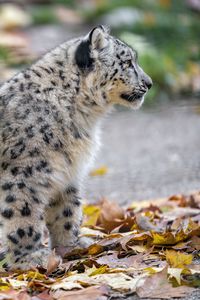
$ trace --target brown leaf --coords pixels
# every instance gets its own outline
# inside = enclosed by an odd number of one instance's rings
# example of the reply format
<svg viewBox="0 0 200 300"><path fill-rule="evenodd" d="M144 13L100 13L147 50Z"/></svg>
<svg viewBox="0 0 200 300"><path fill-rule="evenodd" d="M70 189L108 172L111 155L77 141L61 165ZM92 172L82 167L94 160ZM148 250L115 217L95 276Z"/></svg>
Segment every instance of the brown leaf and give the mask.
<svg viewBox="0 0 200 300"><path fill-rule="evenodd" d="M55 250L53 250L50 255L48 259L47 269L46 274L48 275L52 273L52 272L56 270L59 265L61 261L61 258L55 254Z"/></svg>
<svg viewBox="0 0 200 300"><path fill-rule="evenodd" d="M191 241L186 241L188 242L180 242L173 246L171 248L175 250L184 250L191 249Z"/></svg>
<svg viewBox="0 0 200 300"><path fill-rule="evenodd" d="M114 219L123 219L124 217L124 211L117 203L106 200L108 199L103 199L101 207L101 217L108 221L112 221Z"/></svg>
<svg viewBox="0 0 200 300"><path fill-rule="evenodd" d="M95 260L100 264L105 264L112 268L124 267L125 268L131 267L133 268L140 269L148 266L143 263L143 260L149 255L152 250L153 249L151 249L145 253L140 253L136 255L127 256L127 257L120 258L118 254L116 253L113 254L100 257L97 259Z"/></svg>
<svg viewBox="0 0 200 300"><path fill-rule="evenodd" d="M18 291L14 290L10 290L8 291L4 292L6 293L0 292L0 300L12 300L10 299L15 300L31 300L31 297L25 292Z"/></svg>
<svg viewBox="0 0 200 300"><path fill-rule="evenodd" d="M118 253L113 253L115 254L103 256L97 259L96 261L100 264L105 264L112 268L117 268L122 267L126 268L129 267L140 268L142 267L143 255L142 253L136 255L128 256L130 257L118 258Z"/></svg>
<svg viewBox="0 0 200 300"><path fill-rule="evenodd" d="M200 273L194 273L192 274L184 274L182 277L182 281L188 285L200 288Z"/></svg>
<svg viewBox="0 0 200 300"><path fill-rule="evenodd" d="M127 235L119 239L119 242L124 250L126 250L129 246L130 245L131 245L136 242L142 242L150 240L152 240L152 237L150 232L149 231L145 232L139 233Z"/></svg>
<svg viewBox="0 0 200 300"><path fill-rule="evenodd" d="M97 225L100 225L106 232L110 232L115 228L123 224L124 220L124 211L117 203L111 202L105 199L103 199L101 206L101 211Z"/></svg>
<svg viewBox="0 0 200 300"><path fill-rule="evenodd" d="M191 237L191 236L200 235L200 228L199 224L198 224L192 220L190 219L188 219L184 221L183 224L183 229L186 234Z"/></svg>
<svg viewBox="0 0 200 300"><path fill-rule="evenodd" d="M112 267L114 268L119 267L123 265L123 263L121 260L121 265L119 261L118 263L118 257L117 253L114 253L114 254L102 256L97 259L96 258L96 262L100 264L101 265L107 265L112 268Z"/></svg>
<svg viewBox="0 0 200 300"><path fill-rule="evenodd" d="M149 298L153 299L156 298L167 299L183 297L189 295L194 289L189 287L183 286L178 287L174 288L168 281L167 276L167 267L165 267L162 271L140 280L138 286L136 290L137 295L141 298Z"/></svg>
<svg viewBox="0 0 200 300"><path fill-rule="evenodd" d="M200 237L194 236L193 236L191 240L191 244L190 245L197 250L200 251Z"/></svg>
<svg viewBox="0 0 200 300"><path fill-rule="evenodd" d="M183 219L181 218L176 218L172 223L171 227L170 227L172 231L176 231L180 228L182 227Z"/></svg>
<svg viewBox="0 0 200 300"><path fill-rule="evenodd" d="M200 209L185 207L177 207L171 211L165 213L164 215L165 219L167 219L169 221L174 221L175 218L183 218L195 216L199 214L200 214Z"/></svg>
<svg viewBox="0 0 200 300"><path fill-rule="evenodd" d="M157 206L155 202L155 204L149 203L151 204L147 207L141 209L142 212L155 212L153 213L158 212L162 213L162 212L158 206Z"/></svg>
<svg viewBox="0 0 200 300"><path fill-rule="evenodd" d="M157 226L151 223L148 217L141 214L137 214L136 217L136 221L139 228L143 230L148 231L153 230L157 232L161 232L161 228L160 228Z"/></svg>
<svg viewBox="0 0 200 300"><path fill-rule="evenodd" d="M95 255L101 253L103 250L104 252L104 250L103 246L96 244L91 245L88 249L88 254L91 255Z"/></svg>
<svg viewBox="0 0 200 300"><path fill-rule="evenodd" d="M33 300L53 300L56 298L53 298L53 296L49 294L48 290L45 290L45 291L41 293L36 296L34 296L30 299Z"/></svg>
<svg viewBox="0 0 200 300"><path fill-rule="evenodd" d="M65 300L105 300L107 299L108 289L104 286L99 287L97 286L93 286L91 287L85 288L84 290L74 291L65 291L59 290L52 294L54 299Z"/></svg>
<svg viewBox="0 0 200 300"><path fill-rule="evenodd" d="M102 246L108 246L112 245L114 246L115 244L119 244L120 240L121 237L122 239L123 235L119 233L114 233L113 235L113 233L108 235L97 243Z"/></svg>
<svg viewBox="0 0 200 300"><path fill-rule="evenodd" d="M193 193L192 194L187 196L185 195L175 195L170 197L169 200L172 201L176 201L178 205L178 206L183 207L200 208L200 191Z"/></svg>

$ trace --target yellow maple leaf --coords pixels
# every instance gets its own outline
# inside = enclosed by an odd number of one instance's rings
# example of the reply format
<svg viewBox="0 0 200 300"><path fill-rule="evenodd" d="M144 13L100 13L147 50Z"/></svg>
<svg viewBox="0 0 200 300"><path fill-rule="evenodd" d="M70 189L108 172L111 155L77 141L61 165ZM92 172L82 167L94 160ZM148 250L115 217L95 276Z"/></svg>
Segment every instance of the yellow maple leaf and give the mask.
<svg viewBox="0 0 200 300"><path fill-rule="evenodd" d="M37 271L29 271L26 273L24 273L17 276L17 280L43 280L47 279L46 275L42 274Z"/></svg>
<svg viewBox="0 0 200 300"><path fill-rule="evenodd" d="M102 166L98 168L93 170L93 171L90 172L90 176L103 176L104 175L108 172L108 168L106 166Z"/></svg>
<svg viewBox="0 0 200 300"><path fill-rule="evenodd" d="M0 279L0 293L2 291L6 291L11 289L11 284L10 283L5 281L6 280Z"/></svg>
<svg viewBox="0 0 200 300"><path fill-rule="evenodd" d="M183 268L187 265L191 264L193 259L193 255L191 254L187 254L179 252L181 251L170 250L166 250L166 259L170 266L174 268Z"/></svg>
<svg viewBox="0 0 200 300"><path fill-rule="evenodd" d="M156 245L168 245L175 244L175 240L173 234L171 232L159 233L152 231L151 232L153 239L153 244Z"/></svg>
<svg viewBox="0 0 200 300"><path fill-rule="evenodd" d="M92 276L94 276L99 274L103 274L107 271L108 267L106 265L102 265L104 266L100 266L99 268L94 267L91 269L94 269L90 271L93 271L87 275Z"/></svg>
<svg viewBox="0 0 200 300"><path fill-rule="evenodd" d="M174 234L175 233L170 232L158 233L154 231L151 231L151 232L153 239L153 244L156 245L173 245L184 240L187 236L184 232L185 231L181 230L180 231Z"/></svg>
<svg viewBox="0 0 200 300"><path fill-rule="evenodd" d="M100 214L100 207L93 205L86 205L88 206L84 206L83 209L84 216L86 216L86 219L83 224L85 226L92 226L96 225L97 220Z"/></svg>

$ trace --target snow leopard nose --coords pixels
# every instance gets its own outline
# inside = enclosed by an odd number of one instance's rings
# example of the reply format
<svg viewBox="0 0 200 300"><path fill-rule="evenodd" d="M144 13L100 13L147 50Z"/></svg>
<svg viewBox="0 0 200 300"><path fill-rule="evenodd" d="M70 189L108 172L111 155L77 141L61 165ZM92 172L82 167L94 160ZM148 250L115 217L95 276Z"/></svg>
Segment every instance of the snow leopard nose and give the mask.
<svg viewBox="0 0 200 300"><path fill-rule="evenodd" d="M145 76L142 80L143 85L149 89L152 87L153 83L151 78L147 75L145 75Z"/></svg>

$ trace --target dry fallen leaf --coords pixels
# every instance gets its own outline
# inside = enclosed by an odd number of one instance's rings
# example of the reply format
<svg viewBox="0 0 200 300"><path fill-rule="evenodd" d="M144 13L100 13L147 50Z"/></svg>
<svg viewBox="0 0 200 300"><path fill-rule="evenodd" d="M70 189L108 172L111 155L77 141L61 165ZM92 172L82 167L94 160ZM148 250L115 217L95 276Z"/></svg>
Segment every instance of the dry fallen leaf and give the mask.
<svg viewBox="0 0 200 300"><path fill-rule="evenodd" d="M0 291L0 300L8 300L6 299L11 300L32 300L32 299L28 294L28 293L22 291L18 292L20 291L9 290L9 291L5 293L1 293Z"/></svg>
<svg viewBox="0 0 200 300"><path fill-rule="evenodd" d="M88 254L91 255L95 255L101 253L104 249L101 245L97 244L92 244L94 245L89 246L88 250Z"/></svg>
<svg viewBox="0 0 200 300"><path fill-rule="evenodd" d="M136 255L132 255L127 257L119 258L117 253L116 253L109 255L102 256L98 258L97 259L96 261L100 264L105 264L112 268L117 268L121 267L128 268L128 267L137 269L141 269L146 267L147 266L142 263L145 258L150 254L151 250L151 249L145 253L140 253Z"/></svg>
<svg viewBox="0 0 200 300"><path fill-rule="evenodd" d="M101 208L101 212L99 218L98 225L102 227L108 232L122 224L124 219L124 209L121 208L117 203L106 200L108 199L103 199L102 201Z"/></svg>
<svg viewBox="0 0 200 300"><path fill-rule="evenodd" d="M172 221L176 218L189 217L195 216L200 214L200 209L195 208L181 207L176 207L176 209L171 210L173 211L166 212L164 216L168 221Z"/></svg>
<svg viewBox="0 0 200 300"><path fill-rule="evenodd" d="M99 286L101 287L96 286L92 286L80 291L64 291L60 290L55 292L56 293L52 293L54 299L65 300L106 300L107 298L106 296L108 292L108 289L104 286Z"/></svg>
<svg viewBox="0 0 200 300"><path fill-rule="evenodd" d="M183 282L188 285L198 288L200 288L200 273L196 273L198 272L191 274L184 274L181 279L182 279Z"/></svg>
<svg viewBox="0 0 200 300"><path fill-rule="evenodd" d="M102 238L106 237L106 234L98 230L93 229L86 227L82 227L81 230L81 235L87 236L87 237Z"/></svg>
<svg viewBox="0 0 200 300"><path fill-rule="evenodd" d="M50 255L48 259L47 270L46 274L48 275L50 274L57 269L57 268L61 262L61 258L55 254L55 250L53 250Z"/></svg>
<svg viewBox="0 0 200 300"><path fill-rule="evenodd" d="M183 231L182 229L180 232L175 233L175 234L169 231L168 232L160 233L159 233L152 231L151 232L153 239L153 244L156 245L173 245L181 241L185 240L185 239L187 236Z"/></svg>
<svg viewBox="0 0 200 300"><path fill-rule="evenodd" d="M141 298L149 298L153 299L157 298L166 299L177 298L186 296L190 294L194 289L189 287L183 286L178 287L174 288L168 281L167 276L167 267L165 267L162 271L154 274L146 278L140 280L136 289L137 295Z"/></svg>
<svg viewBox="0 0 200 300"><path fill-rule="evenodd" d="M43 292L36 295L38 296L34 296L30 299L33 300L55 300L55 298L53 298L53 296L48 292L50 291L46 290Z"/></svg>
<svg viewBox="0 0 200 300"><path fill-rule="evenodd" d="M106 166L102 166L98 168L93 170L90 172L90 176L103 176L103 175L107 174L108 170L108 168Z"/></svg>
<svg viewBox="0 0 200 300"><path fill-rule="evenodd" d="M123 273L124 272L110 273L111 274L107 273L92 275L91 274L95 272L95 268L90 268L92 269L89 269L85 272L81 274L74 274L70 276L65 278L58 284L56 283L52 285L52 290L57 290L61 289L70 290L70 289L78 287L78 283L80 288L82 287L80 286L103 285L101 284L106 285L115 290L123 292L134 291L135 291L136 285L137 282L139 278L143 277L144 275L134 278Z"/></svg>
<svg viewBox="0 0 200 300"><path fill-rule="evenodd" d="M181 286L181 274L186 270L188 269L174 268L170 268L170 270L168 270L170 280L172 277L172 279L175 278L179 286L180 284Z"/></svg>
<svg viewBox="0 0 200 300"><path fill-rule="evenodd" d="M84 226L92 226L96 225L98 219L100 214L100 207L93 205L87 205L89 206L85 206L83 207L84 219Z"/></svg>
<svg viewBox="0 0 200 300"><path fill-rule="evenodd" d="M188 254L182 253L178 251L172 250L166 250L166 259L170 266L176 268L183 268L188 265L192 263L193 257L193 255L192 254Z"/></svg>
<svg viewBox="0 0 200 300"><path fill-rule="evenodd" d="M189 244L197 250L200 251L200 237L194 236L193 236L191 240L191 244Z"/></svg>
<svg viewBox="0 0 200 300"><path fill-rule="evenodd" d="M161 228L160 228L157 226L151 223L148 217L141 214L137 214L136 216L136 220L137 224L139 227L141 229L145 231L154 230L156 232L161 232Z"/></svg>

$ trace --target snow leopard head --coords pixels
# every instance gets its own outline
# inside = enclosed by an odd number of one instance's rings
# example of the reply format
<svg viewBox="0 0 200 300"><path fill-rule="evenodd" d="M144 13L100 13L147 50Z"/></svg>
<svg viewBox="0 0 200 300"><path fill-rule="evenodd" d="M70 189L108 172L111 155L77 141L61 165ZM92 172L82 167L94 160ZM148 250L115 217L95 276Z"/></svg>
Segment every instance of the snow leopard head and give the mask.
<svg viewBox="0 0 200 300"><path fill-rule="evenodd" d="M137 52L125 43L118 39L110 35L108 29L102 26L98 26L91 31L86 36L82 38L75 51L75 61L85 81L87 87L94 91L96 90L101 91L101 95L102 95L107 104L119 104L135 108L140 107L144 100L145 95L152 85L152 80L142 69L138 64L137 56Z"/></svg>

